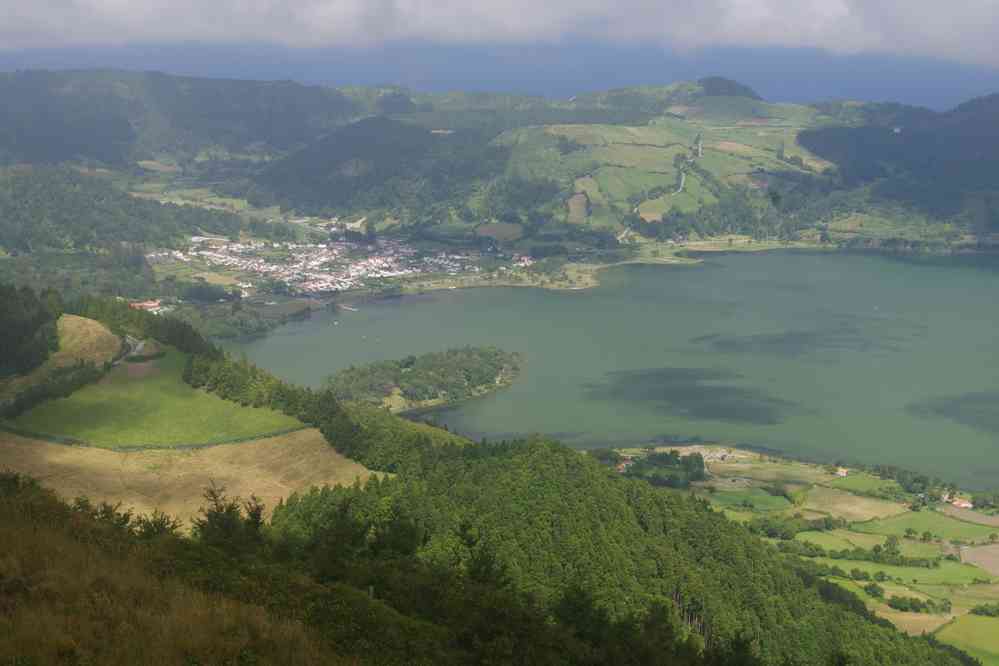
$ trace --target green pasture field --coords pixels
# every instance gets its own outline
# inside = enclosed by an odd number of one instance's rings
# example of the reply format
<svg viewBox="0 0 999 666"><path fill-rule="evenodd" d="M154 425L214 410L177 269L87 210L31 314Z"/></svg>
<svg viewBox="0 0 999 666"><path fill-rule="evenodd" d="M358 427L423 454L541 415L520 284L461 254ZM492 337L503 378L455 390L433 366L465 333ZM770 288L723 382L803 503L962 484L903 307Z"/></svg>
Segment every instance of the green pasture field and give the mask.
<svg viewBox="0 0 999 666"><path fill-rule="evenodd" d="M812 531L804 531L794 536L796 540L813 544L822 547L829 551L837 551L854 548L856 545L843 536L834 532Z"/></svg>
<svg viewBox="0 0 999 666"><path fill-rule="evenodd" d="M955 620L939 630L935 636L940 640L964 650L981 661L984 666L999 666L999 618L979 616L969 614Z"/></svg>
<svg viewBox="0 0 999 666"><path fill-rule="evenodd" d="M858 472L854 472L845 477L838 477L827 484L833 487L839 489L861 494L876 494L882 492L890 492L901 489L897 481L890 479L885 479L866 473Z"/></svg>
<svg viewBox="0 0 999 666"><path fill-rule="evenodd" d="M833 477L817 465L810 464L775 458L769 459L755 457L749 460L741 459L723 462L719 461L710 463L712 472L723 477L735 476L748 478L763 482L776 482L811 484L818 483L826 483Z"/></svg>
<svg viewBox="0 0 999 666"><path fill-rule="evenodd" d="M851 549L856 547L870 549L877 545L884 545L886 538L882 535L856 532L849 530L833 530L828 532L810 531L802 532L796 535L796 540L809 542L830 550L836 550ZM934 543L924 543L909 539L900 539L900 550L903 555L909 557L935 558L941 556L942 552L941 547Z"/></svg>
<svg viewBox="0 0 999 666"><path fill-rule="evenodd" d="M948 540L960 540L978 542L987 542L990 534L996 532L994 527L965 522L932 510L925 510L916 512L907 512L898 516L858 523L852 527L857 531L878 534L904 536L907 529L912 528L920 535L927 531L935 536Z"/></svg>
<svg viewBox="0 0 999 666"><path fill-rule="evenodd" d="M11 425L21 430L48 435L68 437L104 448L125 448L141 446L158 446L166 448L183 445L195 445L258 436L303 427L298 420L269 409L244 407L188 386L181 380L186 356L172 349L163 358L145 363L120 365L98 383L85 387L66 398L46 402L15 419Z"/></svg>
<svg viewBox="0 0 999 666"><path fill-rule="evenodd" d="M844 491L824 486L815 486L808 493L804 507L819 512L823 512L835 517L841 517L849 521L861 521L896 515L906 511L906 507L899 503L860 496Z"/></svg>
<svg viewBox="0 0 999 666"><path fill-rule="evenodd" d="M942 560L939 568L904 567L866 561L846 560L839 560L831 558L813 558L814 562L838 567L848 573L855 568L873 575L880 571L894 579L901 578L903 583L907 585L912 583L934 585L972 585L977 580L991 580L991 575L976 566L947 560Z"/></svg>
<svg viewBox="0 0 999 666"><path fill-rule="evenodd" d="M726 490L719 490L715 493L704 495L715 507L726 509L733 509L737 511L744 511L749 507L744 508L746 502L753 503L750 511L759 512L768 512L784 510L791 506L785 497L771 495L759 488L750 488L730 491Z"/></svg>

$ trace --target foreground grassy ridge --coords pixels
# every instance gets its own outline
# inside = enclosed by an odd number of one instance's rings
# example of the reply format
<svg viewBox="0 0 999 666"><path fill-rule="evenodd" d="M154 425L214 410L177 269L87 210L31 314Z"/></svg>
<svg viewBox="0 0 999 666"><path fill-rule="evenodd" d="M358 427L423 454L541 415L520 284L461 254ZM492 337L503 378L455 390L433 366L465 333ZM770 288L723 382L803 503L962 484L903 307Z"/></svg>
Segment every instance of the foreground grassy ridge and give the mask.
<svg viewBox="0 0 999 666"><path fill-rule="evenodd" d="M99 366L114 358L121 349L121 340L103 325L93 320L66 314L58 320L59 350L51 355L45 363L28 374L11 378L0 382L0 400L7 399L43 381L49 373L56 369L73 365L79 362L91 362Z"/></svg>
<svg viewBox="0 0 999 666"><path fill-rule="evenodd" d="M0 664L99 664L110 665L239 664L262 663L285 664L330 664L353 663L324 650L300 622L274 618L261 607L195 591L177 581L151 574L142 551L125 551L115 555L101 550L93 544L108 536L83 515L71 515L49 500L21 496L17 498L0 497L0 543L4 544L0 573L4 593L0 598Z"/></svg>
<svg viewBox="0 0 999 666"><path fill-rule="evenodd" d="M30 432L75 438L99 447L162 446L194 445L240 438L252 438L303 426L298 420L269 409L246 408L192 388L182 381L185 355L170 350L163 358L145 363L122 364L97 384L86 387L67 398L49 401L13 420L14 427Z"/></svg>

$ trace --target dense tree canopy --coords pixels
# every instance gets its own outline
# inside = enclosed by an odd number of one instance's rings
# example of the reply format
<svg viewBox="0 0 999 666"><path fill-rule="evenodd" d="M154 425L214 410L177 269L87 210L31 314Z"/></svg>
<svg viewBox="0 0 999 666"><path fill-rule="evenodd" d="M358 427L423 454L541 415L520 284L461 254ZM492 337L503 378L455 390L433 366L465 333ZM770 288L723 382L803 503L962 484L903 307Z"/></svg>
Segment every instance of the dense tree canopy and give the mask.
<svg viewBox="0 0 999 666"><path fill-rule="evenodd" d="M500 383L509 380L518 370L518 356L492 347L466 347L395 360L380 361L359 367L351 367L340 371L327 380L327 385L339 399L349 401L364 401L380 404L397 390L408 401L441 400L451 402L463 400L494 388Z"/></svg>
<svg viewBox="0 0 999 666"><path fill-rule="evenodd" d="M591 599L611 620L643 615L661 604L673 609L673 637L695 633L709 653L732 655L747 645L762 663L952 664L952 660L922 640L907 638L891 628L873 624L865 612L826 601L821 583L798 569L793 558L782 556L698 500L617 477L588 457L549 441L528 441L502 445L466 447L434 455L434 465L423 464L417 472L405 467L399 476L352 488L326 488L294 496L275 511L275 529L309 542L328 538L326 530L345 514L376 537L400 522L414 526L416 551L421 560L468 572L493 571L577 626L585 626L588 611L579 610L576 599Z"/></svg>
<svg viewBox="0 0 999 666"><path fill-rule="evenodd" d="M24 373L36 367L45 361L51 352L58 348L57 322L62 313L61 298L54 292L46 292L40 295L26 287L18 288L0 282L0 376L15 373Z"/></svg>
<svg viewBox="0 0 999 666"><path fill-rule="evenodd" d="M118 243L149 243L156 246L169 246L186 234L205 233L233 234L239 231L242 222L234 215L200 208L162 204L133 197L117 190L103 179L82 174L68 168L31 167L0 170L0 245L9 251L70 250L107 249Z"/></svg>
<svg viewBox="0 0 999 666"><path fill-rule="evenodd" d="M877 107L860 119L860 126L832 126L806 130L799 137L799 142L814 153L836 164L842 185L848 187L871 183L875 199L903 204L938 218L951 218L964 213L972 218L968 221L979 230L993 233L999 230L999 200L994 176L999 166L999 94L970 101L949 112L937 114L925 110L894 106L879 112Z"/></svg>
<svg viewBox="0 0 999 666"><path fill-rule="evenodd" d="M384 117L373 117L349 125L265 170L248 193L262 204L276 201L288 208L318 212L360 208L423 209L442 202L460 202L479 179L499 174L505 165L506 151L489 143L489 138L476 131L459 131L449 134L434 133L425 128Z"/></svg>

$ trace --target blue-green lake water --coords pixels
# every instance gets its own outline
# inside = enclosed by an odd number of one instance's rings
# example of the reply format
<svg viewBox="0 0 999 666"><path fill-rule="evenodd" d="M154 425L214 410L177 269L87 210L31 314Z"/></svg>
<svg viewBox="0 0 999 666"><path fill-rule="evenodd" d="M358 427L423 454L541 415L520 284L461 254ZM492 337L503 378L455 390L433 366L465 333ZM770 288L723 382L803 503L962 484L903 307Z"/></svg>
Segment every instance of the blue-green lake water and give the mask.
<svg viewBox="0 0 999 666"><path fill-rule="evenodd" d="M268 337L229 346L279 376L298 383L319 385L325 376L349 365L466 345L493 345L526 355L520 379L508 390L437 413L434 419L473 437L502 438L544 432L576 447L624 445L689 437L769 447L808 458L894 464L978 488L999 486L999 280L996 267L956 261L910 262L867 255L784 253L712 256L699 266L624 266L603 271L600 288L568 293L519 288L456 290L363 304L357 312L323 313L283 327Z"/></svg>

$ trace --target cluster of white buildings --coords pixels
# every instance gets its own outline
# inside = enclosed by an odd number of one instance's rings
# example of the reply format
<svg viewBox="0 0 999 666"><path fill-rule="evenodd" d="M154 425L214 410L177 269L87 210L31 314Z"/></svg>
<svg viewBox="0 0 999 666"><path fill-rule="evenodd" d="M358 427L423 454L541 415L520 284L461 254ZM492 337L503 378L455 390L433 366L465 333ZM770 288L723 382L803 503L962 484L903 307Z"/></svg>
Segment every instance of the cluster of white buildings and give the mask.
<svg viewBox="0 0 999 666"><path fill-rule="evenodd" d="M200 262L209 266L243 274L249 278L277 280L287 283L294 292L315 295L370 286L373 281L422 274L457 274L479 272L477 255L448 253L422 254L413 248L397 241L380 240L368 247L346 242L332 242L321 244L246 242L234 242L221 238L197 236L191 239L191 247L186 251L164 251L146 255L150 261ZM238 284L246 296L253 287L251 281L242 281Z"/></svg>

